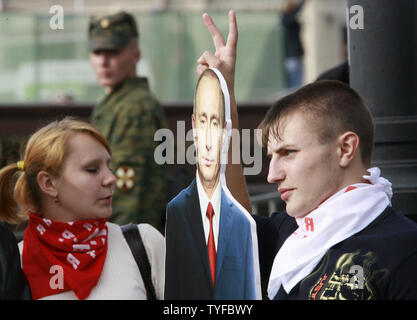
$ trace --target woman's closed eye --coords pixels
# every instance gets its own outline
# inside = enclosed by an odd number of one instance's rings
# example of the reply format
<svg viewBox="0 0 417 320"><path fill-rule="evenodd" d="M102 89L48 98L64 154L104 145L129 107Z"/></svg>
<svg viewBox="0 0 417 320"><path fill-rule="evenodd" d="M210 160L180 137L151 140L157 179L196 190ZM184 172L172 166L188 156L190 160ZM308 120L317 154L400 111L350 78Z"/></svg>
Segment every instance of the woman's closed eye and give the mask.
<svg viewBox="0 0 417 320"><path fill-rule="evenodd" d="M90 173L94 174L98 173L99 169L100 168L93 167L95 168L87 168L86 171Z"/></svg>

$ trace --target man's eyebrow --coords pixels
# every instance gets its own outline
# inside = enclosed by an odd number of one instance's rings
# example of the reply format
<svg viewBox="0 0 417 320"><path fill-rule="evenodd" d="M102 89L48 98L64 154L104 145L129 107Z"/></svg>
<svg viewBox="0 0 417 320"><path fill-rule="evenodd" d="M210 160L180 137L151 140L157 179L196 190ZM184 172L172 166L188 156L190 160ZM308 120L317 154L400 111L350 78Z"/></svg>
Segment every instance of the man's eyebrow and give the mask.
<svg viewBox="0 0 417 320"><path fill-rule="evenodd" d="M290 149L295 149L296 147L292 144L284 144L278 147L274 148L272 148L268 147L267 154L268 156L272 156L273 153L279 153L283 151L283 150Z"/></svg>
<svg viewBox="0 0 417 320"><path fill-rule="evenodd" d="M196 115L199 117L203 117L207 118L207 115L205 111L201 112L200 112Z"/></svg>

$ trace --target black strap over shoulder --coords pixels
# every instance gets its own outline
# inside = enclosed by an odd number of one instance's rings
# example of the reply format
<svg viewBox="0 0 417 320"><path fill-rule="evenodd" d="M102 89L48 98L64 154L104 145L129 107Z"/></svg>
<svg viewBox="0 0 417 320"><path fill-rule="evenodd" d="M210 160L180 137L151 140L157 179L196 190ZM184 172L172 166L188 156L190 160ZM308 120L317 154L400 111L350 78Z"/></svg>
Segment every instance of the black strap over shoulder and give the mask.
<svg viewBox="0 0 417 320"><path fill-rule="evenodd" d="M130 223L121 227L124 236L130 248L135 259L139 269L142 276L143 281L145 285L148 300L156 300L156 296L154 287L152 283L151 276L151 267L147 256L146 251L141 238L137 225Z"/></svg>

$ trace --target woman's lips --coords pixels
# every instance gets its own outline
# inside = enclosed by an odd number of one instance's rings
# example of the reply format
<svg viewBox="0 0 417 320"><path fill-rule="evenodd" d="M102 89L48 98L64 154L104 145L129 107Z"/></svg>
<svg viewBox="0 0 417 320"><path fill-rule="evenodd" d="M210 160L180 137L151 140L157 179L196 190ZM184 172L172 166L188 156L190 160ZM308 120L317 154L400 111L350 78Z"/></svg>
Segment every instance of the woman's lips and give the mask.
<svg viewBox="0 0 417 320"><path fill-rule="evenodd" d="M98 199L106 204L111 204L112 202L112 197L111 195L103 198Z"/></svg>

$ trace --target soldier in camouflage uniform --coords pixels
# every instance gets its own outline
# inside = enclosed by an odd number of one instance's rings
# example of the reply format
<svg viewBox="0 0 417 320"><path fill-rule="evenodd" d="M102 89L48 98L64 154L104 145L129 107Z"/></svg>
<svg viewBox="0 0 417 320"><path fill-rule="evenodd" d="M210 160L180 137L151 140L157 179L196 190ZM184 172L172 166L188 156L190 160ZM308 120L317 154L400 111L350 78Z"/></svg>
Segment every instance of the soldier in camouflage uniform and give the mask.
<svg viewBox="0 0 417 320"><path fill-rule="evenodd" d="M113 199L113 214L110 220L121 225L128 223L150 223L161 231L166 202L165 190L166 186L166 168L157 164L154 160L154 150L158 143L154 141L154 134L156 130L166 127L166 122L162 108L150 91L147 78L136 77L136 65L140 59L141 52L138 47L138 33L135 18L124 11L113 15L91 18L89 28L90 60L100 85L105 88L106 94L94 109L92 115L92 122L102 133L107 138L112 150L112 161L111 166L117 178L116 188Z"/></svg>

